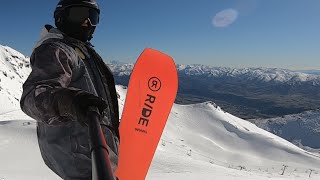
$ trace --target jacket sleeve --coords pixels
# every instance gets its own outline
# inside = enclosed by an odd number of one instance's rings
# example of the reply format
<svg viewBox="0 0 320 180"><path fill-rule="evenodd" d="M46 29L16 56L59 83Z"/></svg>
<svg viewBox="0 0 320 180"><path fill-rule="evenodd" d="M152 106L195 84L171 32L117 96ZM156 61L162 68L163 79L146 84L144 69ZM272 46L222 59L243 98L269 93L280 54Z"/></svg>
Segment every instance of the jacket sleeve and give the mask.
<svg viewBox="0 0 320 180"><path fill-rule="evenodd" d="M72 76L72 69L74 65L75 58L58 44L52 43L43 44L35 49L30 59L32 71L28 78L23 85L23 92L20 103L21 109L28 115L38 121L51 125L59 125L64 122L76 119L76 112L73 110L72 101L76 94L82 90L69 87L67 86L70 84Z"/></svg>

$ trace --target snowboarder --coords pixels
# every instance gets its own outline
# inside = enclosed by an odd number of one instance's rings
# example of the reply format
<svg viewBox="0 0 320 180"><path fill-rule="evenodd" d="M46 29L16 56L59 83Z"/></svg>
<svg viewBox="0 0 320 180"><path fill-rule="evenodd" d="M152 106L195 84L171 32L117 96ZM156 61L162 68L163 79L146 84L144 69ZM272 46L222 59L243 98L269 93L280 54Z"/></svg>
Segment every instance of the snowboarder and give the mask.
<svg viewBox="0 0 320 180"><path fill-rule="evenodd" d="M28 78L23 85L23 93L20 104L23 111L28 115L37 120L37 133L40 150L45 163L49 168L62 178L68 180L86 180L91 179L91 158L87 124L89 120L86 117L87 108L92 106L97 107L102 115L101 120L101 124L109 149L109 157L111 161L113 170L117 167L118 155L119 133L119 118L117 96L113 76L110 70L105 64L102 59L96 52L90 42L92 36L99 21L100 10L98 5L95 0L60 0L54 12L55 24L57 28L47 25L45 27L40 40L36 45L30 58L32 71Z"/></svg>

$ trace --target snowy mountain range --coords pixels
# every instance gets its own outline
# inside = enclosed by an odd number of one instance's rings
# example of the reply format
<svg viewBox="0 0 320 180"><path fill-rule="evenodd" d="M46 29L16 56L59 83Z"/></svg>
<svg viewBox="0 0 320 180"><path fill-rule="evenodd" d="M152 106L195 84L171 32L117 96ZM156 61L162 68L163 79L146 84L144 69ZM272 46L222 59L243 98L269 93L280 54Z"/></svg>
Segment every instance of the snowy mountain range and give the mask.
<svg viewBox="0 0 320 180"><path fill-rule="evenodd" d="M221 79L236 78L240 80L238 81L271 82L284 83L292 85L297 84L305 83L307 82L315 86L320 85L320 76L316 75L293 71L285 69L275 68L240 68L218 67L202 65L184 65L178 64L177 68L179 75L192 76L196 76L206 78L223 78ZM133 68L135 64L131 64L117 63L113 62L109 65L116 76L130 75Z"/></svg>
<svg viewBox="0 0 320 180"><path fill-rule="evenodd" d="M320 108L320 75L315 75L276 68L236 68L218 67L199 65L177 65L177 69L179 74L179 89L176 103L183 104L188 104L199 103L207 101L213 101L227 111L240 117L245 119L266 118L275 117L290 114L300 113L304 111ZM127 86L129 80L129 76L134 65L130 64L117 63L115 64L108 64L115 74L116 83Z"/></svg>
<svg viewBox="0 0 320 180"><path fill-rule="evenodd" d="M249 122L234 116L222 110L219 106L212 102L205 102L196 104L185 105L175 104L173 107L150 169L147 178L151 180L191 180L198 179L209 180L213 179L236 180L265 180L269 179L282 180L288 180L320 179L320 155L302 149L279 137L264 130ZM22 113L19 107L19 101L22 83L30 72L30 66L28 58L6 46L0 46L0 61L1 65L0 82L0 103L0 180L20 180L24 179L43 180L60 180L57 176L46 167L41 157L37 142L35 121ZM120 117L125 102L126 86L116 86L119 97ZM299 128L291 133L298 134ZM307 126L301 134L306 133Z"/></svg>

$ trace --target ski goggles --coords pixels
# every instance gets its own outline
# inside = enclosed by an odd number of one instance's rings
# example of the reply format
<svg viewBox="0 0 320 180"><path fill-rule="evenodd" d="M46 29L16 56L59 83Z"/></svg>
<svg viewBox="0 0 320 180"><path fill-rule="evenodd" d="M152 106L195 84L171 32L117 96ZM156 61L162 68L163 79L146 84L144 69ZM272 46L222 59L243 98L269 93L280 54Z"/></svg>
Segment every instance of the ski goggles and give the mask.
<svg viewBox="0 0 320 180"><path fill-rule="evenodd" d="M76 7L71 7L67 9L66 18L70 21L76 23L82 24L85 20L88 20L91 26L96 26L99 22L99 12L95 9L87 7L82 7L74 6Z"/></svg>

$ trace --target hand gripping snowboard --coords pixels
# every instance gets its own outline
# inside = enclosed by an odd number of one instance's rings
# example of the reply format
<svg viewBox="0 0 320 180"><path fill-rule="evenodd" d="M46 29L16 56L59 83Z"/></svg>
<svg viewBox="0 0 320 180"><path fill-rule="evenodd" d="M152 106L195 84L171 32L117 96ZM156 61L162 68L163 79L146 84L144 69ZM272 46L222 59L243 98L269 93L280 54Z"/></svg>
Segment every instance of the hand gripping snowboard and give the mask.
<svg viewBox="0 0 320 180"><path fill-rule="evenodd" d="M176 96L178 85L178 78L175 63L171 57L158 51L148 48L142 52L135 65L130 78L126 99L120 124L120 142L118 167L116 171L116 176L121 180L144 180L146 176L155 152L162 133Z"/></svg>

